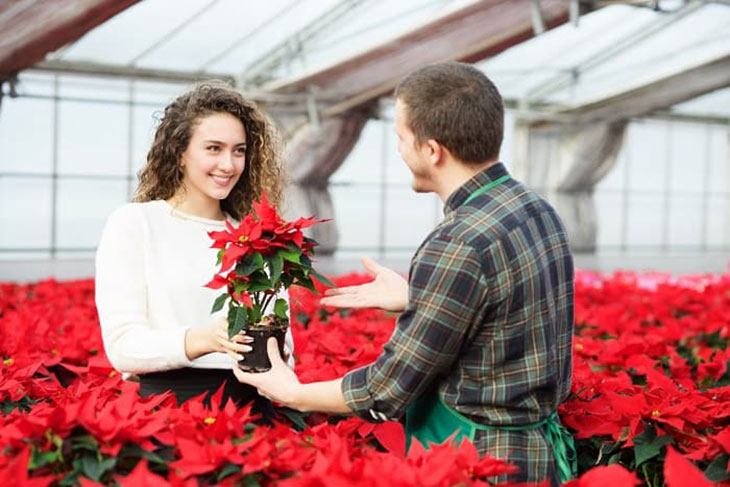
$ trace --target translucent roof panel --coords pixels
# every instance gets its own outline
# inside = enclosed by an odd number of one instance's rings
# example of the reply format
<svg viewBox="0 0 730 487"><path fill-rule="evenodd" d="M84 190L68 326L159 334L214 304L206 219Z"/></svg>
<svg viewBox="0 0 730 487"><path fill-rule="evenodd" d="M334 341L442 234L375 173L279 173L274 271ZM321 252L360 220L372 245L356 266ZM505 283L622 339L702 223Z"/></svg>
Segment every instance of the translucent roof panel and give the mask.
<svg viewBox="0 0 730 487"><path fill-rule="evenodd" d="M566 106L580 106L683 71L730 54L730 5L716 4L704 4L696 2L670 13L619 5L605 7L581 17L578 27L566 24L510 49L479 65L497 84L505 98Z"/></svg>
<svg viewBox="0 0 730 487"><path fill-rule="evenodd" d="M321 69L362 53L375 46L385 43L474 2L474 0L402 0L398 2L378 1L371 0L353 9L339 21L331 25L305 46L303 56L293 59L290 65L281 67L277 72L279 78L303 75Z"/></svg>
<svg viewBox="0 0 730 487"><path fill-rule="evenodd" d="M269 0L265 2L246 2L238 0L188 0L183 2L174 0L150 0L136 4L90 32L59 56L66 61L79 60L121 65L135 65L140 67L192 71L201 70L218 55L232 50L235 44L247 45L247 50L252 56L274 43L281 42L294 31L321 15L336 4L337 0ZM239 67L231 63L223 72L236 73Z"/></svg>
<svg viewBox="0 0 730 487"><path fill-rule="evenodd" d="M262 1L221 0L148 0L134 5L88 33L75 43L49 56L56 60L93 62L112 65L191 72L203 71L218 74L245 75L246 68L254 67L276 47L285 45L291 53L275 72L275 76L295 76L346 58L400 35L474 1L470 0L403 0L396 3L383 0L272 0ZM304 29L309 29L306 37L298 36Z"/></svg>
<svg viewBox="0 0 730 487"><path fill-rule="evenodd" d="M730 116L730 88L719 90L680 104L673 106L672 111L674 112L700 115L725 117Z"/></svg>

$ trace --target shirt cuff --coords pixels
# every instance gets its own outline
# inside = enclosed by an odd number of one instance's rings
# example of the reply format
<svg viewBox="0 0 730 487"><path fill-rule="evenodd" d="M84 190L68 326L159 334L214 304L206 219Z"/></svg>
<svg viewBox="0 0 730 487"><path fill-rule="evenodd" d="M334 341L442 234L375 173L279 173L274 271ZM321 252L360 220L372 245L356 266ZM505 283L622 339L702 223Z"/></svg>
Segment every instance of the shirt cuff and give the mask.
<svg viewBox="0 0 730 487"><path fill-rule="evenodd" d="M350 372L344 376L341 385L343 395L347 406L359 417L369 422L382 422L389 420L383 413L376 410L374 401L368 389L368 379L369 365Z"/></svg>
<svg viewBox="0 0 730 487"><path fill-rule="evenodd" d="M176 329L171 331L171 336L169 341L164 341L160 344L162 349L162 357L169 357L169 366L176 368L191 367L194 363L186 356L185 345L185 336L188 329Z"/></svg>

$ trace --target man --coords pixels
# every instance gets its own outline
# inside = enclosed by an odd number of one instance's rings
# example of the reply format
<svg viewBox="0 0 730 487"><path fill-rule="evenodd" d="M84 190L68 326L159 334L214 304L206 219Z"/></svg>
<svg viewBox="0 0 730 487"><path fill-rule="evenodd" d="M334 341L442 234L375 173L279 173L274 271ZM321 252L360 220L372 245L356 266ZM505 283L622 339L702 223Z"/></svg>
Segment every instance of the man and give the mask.
<svg viewBox="0 0 730 487"><path fill-rule="evenodd" d="M571 347L573 327L573 263L563 225L552 207L541 197L510 177L498 158L503 136L503 104L497 89L483 73L465 63L445 63L426 67L407 76L396 88L395 125L400 155L412 173L415 192L435 192L444 203L445 217L420 246L412 260L407 284L396 273L367 260L363 261L376 280L365 285L331 290L321 303L334 306L377 307L401 312L394 333L377 361L333 381L301 385L277 355L274 339L268 345L274 368L265 374L249 374L233 370L240 381L256 386L263 395L299 410L358 415L371 422L405 417L407 435L424 443L441 442L453 435L473 441L480 453L511 461L520 468L520 473L500 480L537 481L570 477L571 469L565 459L553 455L567 445L572 451L572 438L555 439L566 432L559 424L555 409L569 394L572 368Z"/></svg>

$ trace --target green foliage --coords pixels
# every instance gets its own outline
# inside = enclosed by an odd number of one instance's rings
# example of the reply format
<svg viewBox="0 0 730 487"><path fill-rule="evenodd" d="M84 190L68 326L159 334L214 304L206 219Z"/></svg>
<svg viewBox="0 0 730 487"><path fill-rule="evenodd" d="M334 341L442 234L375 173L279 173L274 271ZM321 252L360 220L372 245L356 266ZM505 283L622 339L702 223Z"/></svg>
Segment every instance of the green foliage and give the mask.
<svg viewBox="0 0 730 487"><path fill-rule="evenodd" d="M229 297L228 293L224 293L219 296L215 301L212 308L211 313L214 313L222 309L226 301Z"/></svg>
<svg viewBox="0 0 730 487"><path fill-rule="evenodd" d="M288 305L286 300L280 298L276 300L274 307L274 313L276 317L283 319L287 319L288 317L287 312L288 314Z"/></svg>
<svg viewBox="0 0 730 487"><path fill-rule="evenodd" d="M229 338L234 336L240 332L243 328L247 320L248 315L248 311L246 307L240 306L231 306L229 310L228 317L228 332Z"/></svg>
<svg viewBox="0 0 730 487"><path fill-rule="evenodd" d="M730 480L730 472L728 472L728 460L730 459L730 455L726 454L722 454L713 460L704 471L705 476L710 480L714 482L721 482Z"/></svg>
<svg viewBox="0 0 730 487"><path fill-rule="evenodd" d="M657 436L653 428L648 428L643 432L634 438L634 448L635 466L639 467L647 461L659 457L664 447L668 444L674 443L672 437L667 435Z"/></svg>
<svg viewBox="0 0 730 487"><path fill-rule="evenodd" d="M17 401L13 401L9 399L0 402L0 412L2 415L6 415L13 411L17 409L18 410L25 413L30 412L31 408L37 401L36 401L26 396Z"/></svg>

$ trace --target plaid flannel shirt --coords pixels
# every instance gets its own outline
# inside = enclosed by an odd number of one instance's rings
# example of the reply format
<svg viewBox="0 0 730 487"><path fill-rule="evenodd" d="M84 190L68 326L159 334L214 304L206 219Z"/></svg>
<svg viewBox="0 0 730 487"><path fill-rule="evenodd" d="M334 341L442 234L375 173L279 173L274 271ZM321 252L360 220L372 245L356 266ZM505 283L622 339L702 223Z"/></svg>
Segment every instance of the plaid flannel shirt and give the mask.
<svg viewBox="0 0 730 487"><path fill-rule="evenodd" d="M445 403L475 422L490 425L522 425L539 421L551 414L570 392L572 365L573 305L573 261L563 226L554 209L543 198L511 178L466 203L471 193L508 173L503 165L498 163L475 176L453 193L445 203L445 218L423 242L410 263L408 303L380 357L374 363L346 374L341 387L348 406L359 416L372 422L400 418L409 404L424 393L438 393ZM515 463L522 470L519 474L497 480L535 481L555 477L552 452L541 431L479 431L474 442L480 452Z"/></svg>

